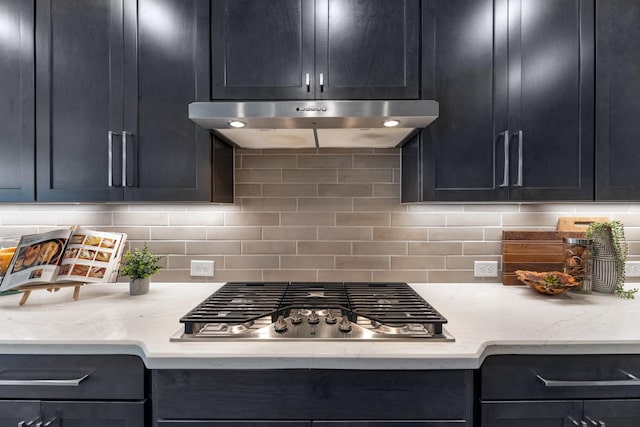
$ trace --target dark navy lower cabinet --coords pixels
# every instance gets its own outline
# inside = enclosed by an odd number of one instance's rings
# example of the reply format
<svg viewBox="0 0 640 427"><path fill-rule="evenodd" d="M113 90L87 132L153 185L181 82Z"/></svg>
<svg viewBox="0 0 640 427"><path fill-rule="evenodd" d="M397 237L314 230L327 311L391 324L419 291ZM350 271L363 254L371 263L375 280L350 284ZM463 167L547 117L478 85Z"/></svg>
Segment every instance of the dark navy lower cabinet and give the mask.
<svg viewBox="0 0 640 427"><path fill-rule="evenodd" d="M143 427L147 425L146 413L145 368L139 357L114 355L105 356L89 355L0 355L0 426L45 427Z"/></svg>
<svg viewBox="0 0 640 427"><path fill-rule="evenodd" d="M285 370L152 370L152 385L154 426L161 427L196 426L235 427L285 426L290 427L417 427L473 426L474 372L469 370L445 370L423 371L401 370L392 371L360 370L293 369Z"/></svg>
<svg viewBox="0 0 640 427"><path fill-rule="evenodd" d="M202 420L198 421L194 420L162 420L158 422L158 427L274 427L278 426L287 427L450 427L468 425L461 421L390 421L386 420L368 421L349 420L335 421L286 421L282 420L270 421L228 421Z"/></svg>
<svg viewBox="0 0 640 427"><path fill-rule="evenodd" d="M635 377L640 371L640 357L636 355L554 355L491 356L485 360L480 372L480 410L481 426L492 427L496 426L579 427L636 427L640 425L640 383Z"/></svg>

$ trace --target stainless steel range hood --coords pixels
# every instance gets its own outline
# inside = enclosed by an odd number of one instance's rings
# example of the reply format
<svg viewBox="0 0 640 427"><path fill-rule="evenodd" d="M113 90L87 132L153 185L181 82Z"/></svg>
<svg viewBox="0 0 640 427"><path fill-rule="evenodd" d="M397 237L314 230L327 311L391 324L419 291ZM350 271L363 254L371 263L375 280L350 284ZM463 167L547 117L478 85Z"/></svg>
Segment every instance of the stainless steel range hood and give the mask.
<svg viewBox="0 0 640 427"><path fill-rule="evenodd" d="M425 127L438 117L438 102L430 100L389 100L387 101L315 101L197 102L189 104L189 118L201 126L214 131L240 147L255 149L282 148L346 147L363 147L386 148L398 146L417 129ZM394 126L389 126L393 121L398 123Z"/></svg>

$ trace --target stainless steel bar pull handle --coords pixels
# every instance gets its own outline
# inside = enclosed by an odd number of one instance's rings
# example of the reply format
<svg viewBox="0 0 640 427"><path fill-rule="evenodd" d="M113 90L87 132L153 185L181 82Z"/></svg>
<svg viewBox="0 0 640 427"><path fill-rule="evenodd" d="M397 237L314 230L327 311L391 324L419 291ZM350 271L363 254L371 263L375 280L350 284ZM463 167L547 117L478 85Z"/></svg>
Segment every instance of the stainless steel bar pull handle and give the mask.
<svg viewBox="0 0 640 427"><path fill-rule="evenodd" d="M118 132L108 131L108 187L113 187L113 136L119 136Z"/></svg>
<svg viewBox="0 0 640 427"><path fill-rule="evenodd" d="M606 427L606 423L600 420L596 421L591 418L587 416L585 416L586 420L590 423L590 425L598 427Z"/></svg>
<svg viewBox="0 0 640 427"><path fill-rule="evenodd" d="M503 182L498 186L503 187L509 187L509 171L510 167L509 154L509 131L507 130L500 133L503 137L504 147L504 167Z"/></svg>
<svg viewBox="0 0 640 427"><path fill-rule="evenodd" d="M320 73L319 78L320 87L320 91L323 92L324 88L324 77L323 73Z"/></svg>
<svg viewBox="0 0 640 427"><path fill-rule="evenodd" d="M517 132L518 138L518 147L519 152L518 157L518 167L517 182L513 185L519 187L523 187L523 131L521 130Z"/></svg>
<svg viewBox="0 0 640 427"><path fill-rule="evenodd" d="M305 80L306 84L307 92L310 92L310 75L311 74L307 73L305 75Z"/></svg>
<svg viewBox="0 0 640 427"><path fill-rule="evenodd" d="M569 416L568 417L569 420L573 425L583 427L588 427L587 423L584 420L576 421L573 417Z"/></svg>
<svg viewBox="0 0 640 427"><path fill-rule="evenodd" d="M127 178L127 136L131 134L123 130L122 133L122 187L128 187Z"/></svg>
<svg viewBox="0 0 640 427"><path fill-rule="evenodd" d="M53 426L57 419L55 416L54 418L46 422L38 422L36 425L36 427L49 427Z"/></svg>
<svg viewBox="0 0 640 427"><path fill-rule="evenodd" d="M536 375L537 379L546 387L589 387L612 386L640 386L640 378L626 372L622 372L627 376L627 379L613 380L554 380L545 378L540 375Z"/></svg>
<svg viewBox="0 0 640 427"><path fill-rule="evenodd" d="M18 422L18 427L27 427L34 426L36 421L37 420L33 420L29 421L22 421Z"/></svg>
<svg viewBox="0 0 640 427"><path fill-rule="evenodd" d="M37 379L15 380L6 379L0 380L0 386L79 386L81 382L88 378L90 374L86 374L77 378L65 379Z"/></svg>

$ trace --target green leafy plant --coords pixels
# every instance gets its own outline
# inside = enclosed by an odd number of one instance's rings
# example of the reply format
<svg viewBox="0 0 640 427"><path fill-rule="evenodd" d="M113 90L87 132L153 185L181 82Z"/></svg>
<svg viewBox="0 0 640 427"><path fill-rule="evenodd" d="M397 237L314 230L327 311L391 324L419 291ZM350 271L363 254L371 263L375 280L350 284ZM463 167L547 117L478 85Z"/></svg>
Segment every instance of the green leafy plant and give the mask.
<svg viewBox="0 0 640 427"><path fill-rule="evenodd" d="M560 284L560 280L559 279L556 275L552 274L548 274L544 279L544 282L549 285L558 285Z"/></svg>
<svg viewBox="0 0 640 427"><path fill-rule="evenodd" d="M137 279L145 279L158 272L161 268L158 264L160 258L153 255L148 249L146 241L141 252L139 248L135 249L133 253L128 250L125 252L120 269L120 274L130 277L132 280Z"/></svg>
<svg viewBox="0 0 640 427"><path fill-rule="evenodd" d="M619 221L609 221L607 222L597 222L589 224L586 231L586 237L603 242L609 241L612 245L616 266L617 280L616 282L615 293L622 298L633 299L638 289L624 290L625 276L625 265L628 253L628 245L625 237L623 224ZM594 255L598 250L597 245L594 245Z"/></svg>

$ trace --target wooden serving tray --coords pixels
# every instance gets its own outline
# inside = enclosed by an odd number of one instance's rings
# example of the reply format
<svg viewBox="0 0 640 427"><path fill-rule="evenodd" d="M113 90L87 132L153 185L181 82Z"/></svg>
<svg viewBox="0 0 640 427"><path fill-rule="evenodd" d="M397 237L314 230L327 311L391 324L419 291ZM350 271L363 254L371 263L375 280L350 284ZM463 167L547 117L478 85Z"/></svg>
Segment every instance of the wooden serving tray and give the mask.
<svg viewBox="0 0 640 427"><path fill-rule="evenodd" d="M503 231L503 252L502 256L503 280L503 285L523 285L518 279L514 271L519 270L542 271L563 271L563 237L584 238L584 231Z"/></svg>

